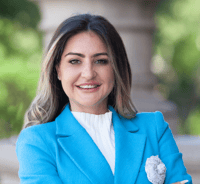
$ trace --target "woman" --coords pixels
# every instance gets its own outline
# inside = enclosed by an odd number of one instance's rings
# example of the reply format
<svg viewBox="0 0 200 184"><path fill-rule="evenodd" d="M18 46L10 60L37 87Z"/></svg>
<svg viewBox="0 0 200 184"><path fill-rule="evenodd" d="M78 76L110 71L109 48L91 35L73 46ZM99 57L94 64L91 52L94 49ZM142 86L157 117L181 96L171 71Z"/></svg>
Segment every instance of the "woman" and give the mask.
<svg viewBox="0 0 200 184"><path fill-rule="evenodd" d="M166 172L165 183L175 183L183 180L187 180L192 183L191 178L187 173L183 163L182 159L167 123L164 120L161 112L149 113L137 113L130 99L131 79L131 72L124 46L122 41L115 29L107 20L100 16L84 14L72 17L64 21L58 28L50 43L46 56L43 63L40 81L37 95L26 114L25 119L26 128L22 131L18 139L17 146L17 154L20 165L19 176L22 184L35 183L33 184L48 183L57 184L64 183L79 184L96 183L109 184L113 183L122 184L134 183L143 184L150 183L150 179L147 175L145 166L147 159L157 155L165 165L167 170Z"/></svg>

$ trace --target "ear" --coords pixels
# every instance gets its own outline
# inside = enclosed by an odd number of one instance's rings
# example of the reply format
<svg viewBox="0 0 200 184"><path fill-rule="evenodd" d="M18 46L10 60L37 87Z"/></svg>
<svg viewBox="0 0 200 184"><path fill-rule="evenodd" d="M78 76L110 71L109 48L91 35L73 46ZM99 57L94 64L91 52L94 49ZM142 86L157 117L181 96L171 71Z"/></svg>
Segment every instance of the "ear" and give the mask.
<svg viewBox="0 0 200 184"><path fill-rule="evenodd" d="M57 72L57 77L59 81L60 79L60 70L59 65L55 65L57 66L55 67Z"/></svg>

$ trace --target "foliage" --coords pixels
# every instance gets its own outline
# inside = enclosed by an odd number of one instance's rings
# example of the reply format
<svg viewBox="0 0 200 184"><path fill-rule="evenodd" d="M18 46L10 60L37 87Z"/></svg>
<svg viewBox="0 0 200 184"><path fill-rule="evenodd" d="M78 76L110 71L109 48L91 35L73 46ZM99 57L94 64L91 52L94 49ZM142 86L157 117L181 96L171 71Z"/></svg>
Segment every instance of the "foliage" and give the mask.
<svg viewBox="0 0 200 184"><path fill-rule="evenodd" d="M40 20L40 12L38 6L32 2L27 0L1 0L0 3L0 17L6 18L13 21L13 22L17 22L21 24L24 28L25 27L37 28L38 23Z"/></svg>
<svg viewBox="0 0 200 184"><path fill-rule="evenodd" d="M0 2L0 10L1 8L0 17L0 138L9 136L13 134L18 134L22 127L24 114L35 94L37 83L39 76L39 66L41 59L42 43L41 41L42 35L36 28L40 17L39 10L35 4L26 0L20 0L16 1L12 0L4 0ZM23 21L26 19L25 16L29 17L29 22ZM23 18L19 18L18 14L23 14L24 20ZM34 12L28 10L32 7Z"/></svg>
<svg viewBox="0 0 200 184"><path fill-rule="evenodd" d="M38 62L33 64L33 61L23 61L19 58L16 57L14 61L15 62L6 60L6 64L0 66L0 91L1 95L0 96L0 118L1 116L0 122L1 126L0 133L0 137L4 136L8 136L14 133L17 134L21 129L23 122L23 118L24 114L35 94L35 92L39 75L39 69ZM35 61L40 60L40 55L35 55Z"/></svg>
<svg viewBox="0 0 200 184"><path fill-rule="evenodd" d="M199 137L200 133L200 107L195 108L197 109L191 111L189 115L187 120L186 121L191 134L196 135L198 135Z"/></svg>
<svg viewBox="0 0 200 184"><path fill-rule="evenodd" d="M180 126L181 133L194 133L189 127L198 124L200 117L196 115L199 110L198 104L200 104L200 31L200 0L165 0L159 6L156 13L156 19L158 28L155 37L155 56L153 62L153 71L158 75L161 91L164 95L166 97L177 104L179 115L181 119L181 128Z"/></svg>

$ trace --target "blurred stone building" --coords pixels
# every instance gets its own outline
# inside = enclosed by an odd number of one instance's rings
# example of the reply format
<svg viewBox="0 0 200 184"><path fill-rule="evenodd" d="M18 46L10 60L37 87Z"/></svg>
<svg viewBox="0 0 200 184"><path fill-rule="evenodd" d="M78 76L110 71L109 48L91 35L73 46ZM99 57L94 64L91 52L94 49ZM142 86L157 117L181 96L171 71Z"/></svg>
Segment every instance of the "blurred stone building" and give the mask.
<svg viewBox="0 0 200 184"><path fill-rule="evenodd" d="M120 34L125 44L133 75L132 99L139 112L144 111L161 111L164 115L166 121L170 124L173 134L177 134L176 127L177 123L176 106L162 98L158 91L153 90L156 84L156 78L150 70L152 54L152 41L155 28L154 15L156 7L160 0L72 0L34 0L39 4L42 15L42 20L40 26L41 30L43 30L45 34L44 41L44 47L46 48L56 28L62 21L71 16L81 13L86 13L99 14L107 18L116 28Z"/></svg>

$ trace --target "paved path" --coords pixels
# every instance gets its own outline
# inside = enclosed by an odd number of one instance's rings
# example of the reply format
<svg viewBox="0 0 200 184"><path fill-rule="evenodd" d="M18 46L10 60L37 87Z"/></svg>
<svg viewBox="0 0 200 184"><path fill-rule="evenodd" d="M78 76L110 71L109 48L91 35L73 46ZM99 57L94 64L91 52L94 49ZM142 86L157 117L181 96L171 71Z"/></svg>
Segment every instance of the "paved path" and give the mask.
<svg viewBox="0 0 200 184"><path fill-rule="evenodd" d="M18 170L19 166L15 152L15 144L17 137L18 136L14 136L9 139L0 140L0 170L1 184L19 184L19 179L17 175ZM191 174L193 179L193 183L196 184L200 184L200 137L188 136L175 136L175 139L179 148L180 152L184 153L183 154L183 159L189 174Z"/></svg>

